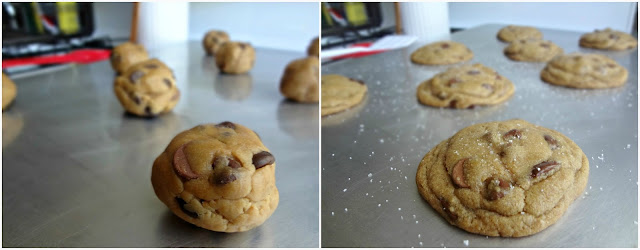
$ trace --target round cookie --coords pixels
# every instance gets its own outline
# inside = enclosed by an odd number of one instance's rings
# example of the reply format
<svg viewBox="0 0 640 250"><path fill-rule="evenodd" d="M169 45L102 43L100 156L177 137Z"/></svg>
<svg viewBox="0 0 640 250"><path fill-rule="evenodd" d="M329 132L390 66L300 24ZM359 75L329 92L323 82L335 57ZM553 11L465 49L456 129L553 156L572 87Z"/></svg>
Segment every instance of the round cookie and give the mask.
<svg viewBox="0 0 640 250"><path fill-rule="evenodd" d="M320 48L319 41L319 37L317 37L313 40L312 40L307 49L307 52L309 56L314 56L318 57L319 56Z"/></svg>
<svg viewBox="0 0 640 250"><path fill-rule="evenodd" d="M504 50L504 54L508 57L513 60L519 61L538 62L547 62L554 57L563 53L563 49L550 41L541 40L537 39L523 39L514 41L507 46Z"/></svg>
<svg viewBox="0 0 640 250"><path fill-rule="evenodd" d="M4 109L10 105L14 100L16 96L17 92L17 87L13 81L4 73L2 73L2 110L6 110Z"/></svg>
<svg viewBox="0 0 640 250"><path fill-rule="evenodd" d="M504 27L498 32L497 37L501 40L505 42L511 42L516 40L527 39L542 39L543 35L539 30L533 27L527 26L522 26L510 25L505 27Z"/></svg>
<svg viewBox="0 0 640 250"><path fill-rule="evenodd" d="M638 43L636 39L632 36L626 33L607 28L604 30L596 30L593 32L582 35L579 41L580 46L590 48L609 50L624 50L636 48Z"/></svg>
<svg viewBox="0 0 640 250"><path fill-rule="evenodd" d="M220 48L217 52L215 56L216 64L221 71L225 73L234 74L240 74L245 73L252 69L255 61L255 50L250 44L241 42L227 42L222 44Z"/></svg>
<svg viewBox="0 0 640 250"><path fill-rule="evenodd" d="M361 102L365 96L367 91L367 87L364 82L338 75L332 75L322 75L321 82L321 115L323 116L340 112L350 108Z"/></svg>
<svg viewBox="0 0 640 250"><path fill-rule="evenodd" d="M222 31L212 30L208 32L207 32L204 37L202 42L204 50L205 50L208 55L215 55L223 43L227 42L230 40L229 36L226 32Z"/></svg>
<svg viewBox="0 0 640 250"><path fill-rule="evenodd" d="M311 56L306 58L295 60L288 64L282 77L280 83L280 92L289 99L299 102L318 102L319 98L319 61L317 57Z"/></svg>
<svg viewBox="0 0 640 250"><path fill-rule="evenodd" d="M510 80L500 75L492 69L480 64L475 64L449 68L444 72L438 74L428 80L421 83L417 88L417 96L419 101L423 104L438 107L448 107L460 109L471 108L477 105L492 105L504 102L512 96L515 88Z"/></svg>
<svg viewBox="0 0 640 250"><path fill-rule="evenodd" d="M473 233L491 236L512 237L520 237L534 234L555 223L563 214L574 200L581 195L587 183L589 172L589 162L582 150L571 140L557 131L534 125L522 120L510 120L499 122L492 122L473 125L463 129L428 152L419 164L416 176L416 184L421 195L435 210L451 224Z"/></svg>
<svg viewBox="0 0 640 250"><path fill-rule="evenodd" d="M144 117L151 117L168 112L174 108L180 98L180 93L176 85L176 80L171 70L163 63L156 59L151 59L131 66L123 75L117 77L114 84L114 90L118 99L127 112Z"/></svg>
<svg viewBox="0 0 640 250"><path fill-rule="evenodd" d="M442 41L440 42L436 42L423 46L419 48L411 54L411 60L413 63L429 65L434 65L453 64L470 60L473 56L473 52L463 44L451 41Z"/></svg>
<svg viewBox="0 0 640 250"><path fill-rule="evenodd" d="M279 194L275 184L275 158L263 144L255 132L241 125L228 122L217 124L204 124L182 132L176 136L156 159L153 165L151 179L154 190L157 196L175 215L192 224L209 230L221 232L240 232L249 230L262 224L276 210L279 200Z"/></svg>
<svg viewBox="0 0 640 250"><path fill-rule="evenodd" d="M541 78L546 82L557 85L574 88L605 88L618 87L625 84L628 76L628 71L614 60L611 59L606 56L597 54L589 54L574 53L566 55L558 56L551 60L541 72Z"/></svg>
<svg viewBox="0 0 640 250"><path fill-rule="evenodd" d="M112 68L116 71L118 75L123 73L131 66L135 64L149 59L148 53L142 45L136 44L130 42L126 42L114 48L111 53L111 60L110 60Z"/></svg>

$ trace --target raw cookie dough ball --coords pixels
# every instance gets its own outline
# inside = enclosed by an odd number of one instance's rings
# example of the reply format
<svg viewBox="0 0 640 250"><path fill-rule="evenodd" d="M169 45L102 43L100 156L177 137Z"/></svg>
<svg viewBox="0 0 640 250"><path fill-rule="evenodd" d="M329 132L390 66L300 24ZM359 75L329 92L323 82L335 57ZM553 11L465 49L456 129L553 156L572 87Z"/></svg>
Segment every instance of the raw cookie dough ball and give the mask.
<svg viewBox="0 0 640 250"><path fill-rule="evenodd" d="M450 41L443 41L429 44L419 48L411 54L411 61L418 64L433 65L453 64L470 60L473 56L473 52L461 43Z"/></svg>
<svg viewBox="0 0 640 250"><path fill-rule="evenodd" d="M179 101L180 97L180 93L176 85L176 80L171 70L163 63L156 59L152 59L138 63L130 67L123 75L117 77L113 88L118 99L127 112L144 117L151 117L171 111Z"/></svg>
<svg viewBox="0 0 640 250"><path fill-rule="evenodd" d="M481 64L475 64L449 68L443 72L420 84L417 88L417 96L419 101L423 104L438 107L448 107L460 109L471 108L477 105L493 105L501 103L507 100L513 95L515 87L509 79L498 74L496 71Z"/></svg>
<svg viewBox="0 0 640 250"><path fill-rule="evenodd" d="M505 42L511 42L516 40L527 39L542 39L543 35L539 30L533 27L523 26L510 25L503 28L499 31L497 36L501 40Z"/></svg>
<svg viewBox="0 0 640 250"><path fill-rule="evenodd" d="M285 97L298 102L318 102L319 98L319 61L317 57L311 56L306 58L292 61L286 68L284 74L281 79L280 86L280 91Z"/></svg>
<svg viewBox="0 0 640 250"><path fill-rule="evenodd" d="M469 232L490 236L513 237L521 237L537 233L558 221L573 201L582 194L587 184L589 172L589 162L585 154L571 139L556 131L516 119L507 121L476 124L463 129L450 138L443 141L426 154L419 164L416 176L416 183L421 196L448 222ZM577 217L588 216L576 214ZM573 212L585 211L579 209Z"/></svg>
<svg viewBox="0 0 640 250"><path fill-rule="evenodd" d="M621 86L626 83L628 75L628 71L614 60L606 56L597 54L589 54L573 53L566 55L558 56L551 60L541 72L541 78L546 82L557 85L574 88L608 88Z"/></svg>
<svg viewBox="0 0 640 250"><path fill-rule="evenodd" d="M204 49L208 55L215 55L223 43L227 42L230 40L229 36L226 32L222 31L213 30L206 33L202 43Z"/></svg>
<svg viewBox="0 0 640 250"><path fill-rule="evenodd" d="M513 60L519 61L538 62L546 62L550 60L554 57L563 53L563 49L550 41L534 39L529 39L525 40L517 40L509 44L504 50L504 54L508 57Z"/></svg>
<svg viewBox="0 0 640 250"><path fill-rule="evenodd" d="M585 34L581 37L579 42L580 46L590 48L609 50L623 50L632 49L637 47L637 39L630 35L626 33L607 28L604 30L595 30L594 32Z"/></svg>
<svg viewBox="0 0 640 250"><path fill-rule="evenodd" d="M241 125L228 122L217 124L204 124L182 132L173 139L162 154L156 158L153 165L151 180L156 195L175 215L192 224L209 230L221 232L240 232L249 230L262 224L277 209L279 194L275 184L275 158L263 144L255 132Z"/></svg>
<svg viewBox="0 0 640 250"><path fill-rule="evenodd" d="M225 42L217 52L215 56L215 60L218 67L222 72L232 74L240 74L245 73L252 69L255 61L255 50L250 44L241 42Z"/></svg>
<svg viewBox="0 0 640 250"><path fill-rule="evenodd" d="M111 66L117 73L119 75L123 73L131 66L135 64L149 59L148 53L142 45L136 44L130 42L126 42L114 48L111 53Z"/></svg>
<svg viewBox="0 0 640 250"><path fill-rule="evenodd" d="M319 56L320 48L319 41L319 37L318 37L311 41L311 42L309 46L308 47L307 52L309 56L314 56L318 57Z"/></svg>
<svg viewBox="0 0 640 250"><path fill-rule="evenodd" d="M2 110L6 110L4 109L10 105L14 100L16 96L17 92L17 88L14 82L4 73L2 73Z"/></svg>
<svg viewBox="0 0 640 250"><path fill-rule="evenodd" d="M362 102L367 92L367 87L364 82L339 75L322 75L321 84L321 96L322 100L321 105L321 115L323 116L340 112L348 109Z"/></svg>

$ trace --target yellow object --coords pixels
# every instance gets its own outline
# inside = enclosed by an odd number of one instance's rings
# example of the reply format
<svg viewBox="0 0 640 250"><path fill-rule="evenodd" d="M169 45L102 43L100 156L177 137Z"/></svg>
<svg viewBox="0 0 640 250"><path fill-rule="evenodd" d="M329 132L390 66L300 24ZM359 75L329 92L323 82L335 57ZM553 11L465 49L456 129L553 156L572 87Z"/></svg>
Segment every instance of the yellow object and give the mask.
<svg viewBox="0 0 640 250"><path fill-rule="evenodd" d="M75 2L57 2L56 4L58 12L58 25L61 32L68 35L77 33L80 29L78 21L78 16L77 7Z"/></svg>
<svg viewBox="0 0 640 250"><path fill-rule="evenodd" d="M325 5L325 3L322 3L321 8L324 19L330 27L334 25L331 15L330 15L328 10Z"/></svg>
<svg viewBox="0 0 640 250"><path fill-rule="evenodd" d="M368 23L368 17L366 11L365 4L361 2L346 2L345 4L344 2L344 7L346 15L346 18L351 25L354 26L359 26Z"/></svg>
<svg viewBox="0 0 640 250"><path fill-rule="evenodd" d="M34 20L35 25L38 32L40 34L44 33L44 30L41 19L40 18L41 14L38 7L36 2L32 2L31 5L32 5Z"/></svg>

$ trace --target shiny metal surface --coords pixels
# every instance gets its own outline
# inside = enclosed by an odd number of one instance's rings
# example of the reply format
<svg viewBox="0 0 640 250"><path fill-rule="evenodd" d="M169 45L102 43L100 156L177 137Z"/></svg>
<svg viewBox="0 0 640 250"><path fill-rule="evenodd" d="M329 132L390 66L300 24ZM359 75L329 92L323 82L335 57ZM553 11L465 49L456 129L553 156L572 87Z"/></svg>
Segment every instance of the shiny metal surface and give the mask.
<svg viewBox="0 0 640 250"><path fill-rule="evenodd" d="M328 247L525 247L638 247L638 171L638 107L637 50L621 52L608 52L578 48L580 33L542 29L545 38L559 45L567 52L576 51L607 54L628 69L630 74L627 84L622 88L597 90L578 90L554 86L542 82L538 76L545 63L512 62L501 53L506 44L498 41L495 36L502 25L486 25L452 34L452 40L464 43L475 53L472 63L480 62L494 69L514 82L516 89L514 96L502 105L464 110L441 109L418 104L415 91L418 84L447 68L416 65L409 62L409 54L423 44L415 44L406 49L323 65L322 74L335 73L363 80L369 88L367 103L344 113L322 118L322 247ZM415 178L418 163L429 150L461 129L474 123L520 118L560 131L578 144L590 160L590 176L584 195L576 200L557 223L535 235L522 238L493 238L469 233L451 225L438 215L418 193Z"/></svg>
<svg viewBox="0 0 640 250"><path fill-rule="evenodd" d="M154 119L144 119L126 116L112 90L114 74L107 62L75 66L53 72L14 79L19 88L16 101L11 108L3 113L2 231L3 247L315 247L319 246L318 193L319 132L318 106L286 102L279 92L279 81L285 67L290 61L305 56L298 53L257 48L256 64L249 74L236 76L219 74L211 58L205 57L199 41L165 49L149 52L152 56L160 58L175 71L183 97L172 112ZM226 120L237 122L255 130L276 158L276 184L280 192L280 202L276 211L263 225L248 232L231 234L212 232L192 225L174 216L155 195L150 180L152 163L177 133L203 123L216 123Z"/></svg>

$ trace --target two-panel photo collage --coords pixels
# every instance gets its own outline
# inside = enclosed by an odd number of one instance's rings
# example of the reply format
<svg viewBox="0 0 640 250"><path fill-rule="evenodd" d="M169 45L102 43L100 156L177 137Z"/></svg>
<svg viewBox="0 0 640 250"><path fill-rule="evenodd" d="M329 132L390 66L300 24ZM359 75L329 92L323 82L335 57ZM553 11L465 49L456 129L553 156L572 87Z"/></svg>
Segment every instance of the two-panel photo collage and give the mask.
<svg viewBox="0 0 640 250"><path fill-rule="evenodd" d="M219 2L153 1L149 2L2 2L2 247L13 248L553 248L638 248L638 2L317 2Z"/></svg>

